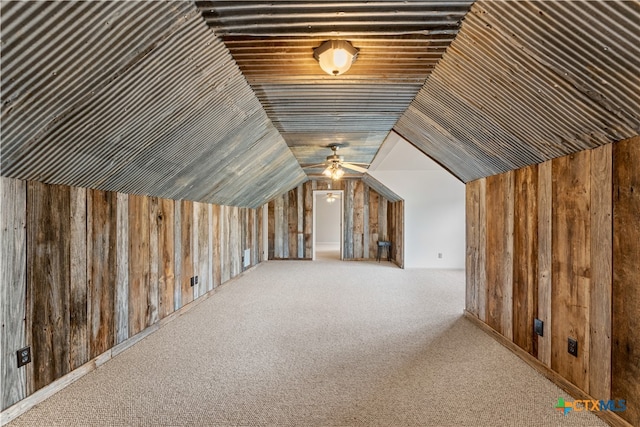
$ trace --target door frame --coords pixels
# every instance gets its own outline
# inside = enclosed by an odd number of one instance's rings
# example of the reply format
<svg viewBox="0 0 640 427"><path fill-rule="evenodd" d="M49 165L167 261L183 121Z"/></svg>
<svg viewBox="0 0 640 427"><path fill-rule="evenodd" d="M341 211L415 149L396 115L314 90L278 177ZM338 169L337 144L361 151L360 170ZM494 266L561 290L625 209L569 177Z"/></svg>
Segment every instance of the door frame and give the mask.
<svg viewBox="0 0 640 427"><path fill-rule="evenodd" d="M313 199L312 214L313 218L312 239L312 260L316 260L316 216L317 212L316 207L316 202L317 196L325 195L329 193L339 194L340 212L339 228L340 230L340 260L343 260L343 246L344 232L343 228L344 208L344 190L313 190Z"/></svg>

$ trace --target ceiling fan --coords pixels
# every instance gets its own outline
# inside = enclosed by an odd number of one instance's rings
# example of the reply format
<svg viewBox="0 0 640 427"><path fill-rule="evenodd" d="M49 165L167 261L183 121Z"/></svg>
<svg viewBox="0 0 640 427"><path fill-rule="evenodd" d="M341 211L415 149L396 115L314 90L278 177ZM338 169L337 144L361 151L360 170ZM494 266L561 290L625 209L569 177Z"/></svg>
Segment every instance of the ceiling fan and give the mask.
<svg viewBox="0 0 640 427"><path fill-rule="evenodd" d="M359 165L368 166L368 163L345 162L343 156L338 155L337 152L340 147L340 144L332 144L328 147L333 151L332 155L326 157L326 162L319 164L305 166L305 168L316 168L322 166L326 167L322 174L334 180L340 179L344 174L344 169L347 169L362 173L367 172L367 169Z"/></svg>
<svg viewBox="0 0 640 427"><path fill-rule="evenodd" d="M330 192L326 194L325 199L327 203L332 203L341 198L339 193L332 193Z"/></svg>

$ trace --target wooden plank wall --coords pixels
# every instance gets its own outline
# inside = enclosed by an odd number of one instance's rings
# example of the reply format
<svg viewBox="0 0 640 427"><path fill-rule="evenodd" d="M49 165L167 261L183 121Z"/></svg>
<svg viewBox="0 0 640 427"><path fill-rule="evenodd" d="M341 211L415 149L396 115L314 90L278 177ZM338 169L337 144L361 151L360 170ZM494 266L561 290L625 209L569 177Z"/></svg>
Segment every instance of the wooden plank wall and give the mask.
<svg viewBox="0 0 640 427"><path fill-rule="evenodd" d="M387 201L388 236L385 240L391 240L392 246L392 259L399 267L404 268L404 247L403 243L404 237L404 201L391 202Z"/></svg>
<svg viewBox="0 0 640 427"><path fill-rule="evenodd" d="M554 320L550 326L552 351L551 368L584 390L588 392L588 367L589 341L588 324L590 275L589 271L590 261L590 169L591 151L585 151L556 159L552 163L552 196L553 200L552 223L552 269L551 310ZM567 353L567 341L569 337L577 339L579 347L578 358Z"/></svg>
<svg viewBox="0 0 640 427"><path fill-rule="evenodd" d="M242 272L241 258L244 248L252 252L251 267L259 262L261 220L255 209L211 205L187 201L179 201L2 178L0 182L2 259L0 287L3 331L0 345L1 405L3 410L145 329L221 284L223 268L226 281ZM32 363L20 368L16 368L16 351L26 345L32 348ZM200 279L197 287L190 287L190 278L197 273Z"/></svg>
<svg viewBox="0 0 640 427"><path fill-rule="evenodd" d="M621 414L633 425L640 425L640 259L640 169L640 137L614 144L613 155L613 227L614 231L613 248L613 274L612 363L612 398L627 400L627 411Z"/></svg>
<svg viewBox="0 0 640 427"><path fill-rule="evenodd" d="M631 139L562 157L537 165L467 183L467 253L466 306L468 311L561 376L596 399L625 399L628 410L617 414L634 425L640 424L640 326L640 171L640 137ZM567 352L568 337L578 339L578 356L574 357ZM533 318L544 320L544 337L533 334Z"/></svg>
<svg viewBox="0 0 640 427"><path fill-rule="evenodd" d="M486 282L495 285L487 288L486 311L486 321L493 328L508 338L513 338L512 326L513 259L513 172L507 173L486 178L486 205L496 207L486 211L486 231L487 235L486 244L486 252L492 255L492 259L501 261L497 262L487 262L486 271Z"/></svg>
<svg viewBox="0 0 640 427"><path fill-rule="evenodd" d="M513 321L513 341L533 356L537 356L537 342L533 327L533 320L537 314L538 300L538 286L537 267L538 263L537 230L537 184L538 178L536 166L532 166L515 171L514 177L513 202L514 209L513 236L513 299L507 303L512 303Z"/></svg>
<svg viewBox="0 0 640 427"><path fill-rule="evenodd" d="M32 350L33 376L32 390L37 390L66 374L70 371L70 212L70 187L29 182L27 188L27 299L27 324L31 331L30 343Z"/></svg>
<svg viewBox="0 0 640 427"><path fill-rule="evenodd" d="M332 182L329 189L329 182L312 180L306 182L284 194L271 200L268 205L268 235L269 259L312 259L313 225L313 190L344 190L343 245L344 260L364 260L377 258L377 240L392 240L392 257L395 263L403 268L404 201L390 202L360 180L344 180Z"/></svg>
<svg viewBox="0 0 640 427"><path fill-rule="evenodd" d="M86 323L86 314L88 308L89 326L89 358L85 357L81 364L113 347L115 330L115 303L117 284L117 269L113 268L117 263L117 193L97 190L87 190L86 211L88 221L86 225L87 234L86 243L86 254L92 254L86 259L87 283L88 291L91 298L87 299L87 291L75 298L76 302L82 309L75 310L79 313L84 311L85 315L83 319ZM79 238L73 242L80 242ZM89 306L85 307L88 302Z"/></svg>
<svg viewBox="0 0 640 427"><path fill-rule="evenodd" d="M0 265L0 319L2 327L0 341L0 381L2 385L0 389L0 398L2 402L3 408L11 405L27 397L27 375L25 367L18 369L15 360L15 352L27 345L26 304L27 283L26 278L26 220L27 194L25 182L1 177L0 182L0 243L2 247Z"/></svg>

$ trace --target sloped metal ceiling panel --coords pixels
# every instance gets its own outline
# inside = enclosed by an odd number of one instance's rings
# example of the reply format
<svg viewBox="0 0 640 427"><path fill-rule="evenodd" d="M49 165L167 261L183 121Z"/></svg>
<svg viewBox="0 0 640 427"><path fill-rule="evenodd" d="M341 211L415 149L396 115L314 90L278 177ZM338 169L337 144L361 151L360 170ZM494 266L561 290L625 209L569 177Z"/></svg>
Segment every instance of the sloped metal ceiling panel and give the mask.
<svg viewBox="0 0 640 427"><path fill-rule="evenodd" d="M192 3L178 2L5 2L2 7L2 176L45 182L231 205L255 207L304 181L306 176L277 130L272 124L223 43L213 35Z"/></svg>
<svg viewBox="0 0 640 427"><path fill-rule="evenodd" d="M456 39L394 129L465 182L637 135L640 131L640 4L636 1L575 2L521 1L508 2L480 1L473 5Z"/></svg>
<svg viewBox="0 0 640 427"><path fill-rule="evenodd" d="M472 2L468 1L382 1L370 2L352 1L330 2L290 1L196 1L204 18L218 36L222 38L257 95L267 113L302 165L318 163L331 153L326 147L333 142L346 146L341 152L347 161L371 162L385 138L435 67L457 32L461 21ZM340 76L327 76L313 58L313 50L324 41L332 38L347 39L360 50L357 60L348 72ZM357 158L351 156L350 150L357 150ZM309 176L321 170L308 169Z"/></svg>
<svg viewBox="0 0 640 427"><path fill-rule="evenodd" d="M395 202L403 200L402 198L375 178L368 173L362 174L362 181L374 190L391 202Z"/></svg>

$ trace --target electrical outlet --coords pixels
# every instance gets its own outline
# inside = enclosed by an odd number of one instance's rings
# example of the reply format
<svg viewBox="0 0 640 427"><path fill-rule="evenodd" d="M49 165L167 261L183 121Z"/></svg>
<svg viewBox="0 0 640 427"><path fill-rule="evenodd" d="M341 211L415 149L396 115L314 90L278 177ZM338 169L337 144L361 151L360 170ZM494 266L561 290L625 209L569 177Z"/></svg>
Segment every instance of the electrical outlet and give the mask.
<svg viewBox="0 0 640 427"><path fill-rule="evenodd" d="M195 276L195 284L197 285L199 282L199 277L197 276Z"/></svg>
<svg viewBox="0 0 640 427"><path fill-rule="evenodd" d="M535 319L534 320L534 331L537 335L542 336L544 336L544 322L541 320L537 318Z"/></svg>
<svg viewBox="0 0 640 427"><path fill-rule="evenodd" d="M191 277L190 282L190 286L193 287L197 284L197 276L193 276L195 277Z"/></svg>
<svg viewBox="0 0 640 427"><path fill-rule="evenodd" d="M26 347L21 349L16 352L17 356L17 367L19 368L31 362L31 352L30 347Z"/></svg>
<svg viewBox="0 0 640 427"><path fill-rule="evenodd" d="M576 357L578 357L578 344L577 340L572 338L568 338L568 353Z"/></svg>

